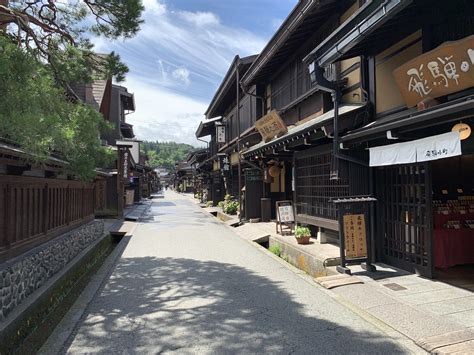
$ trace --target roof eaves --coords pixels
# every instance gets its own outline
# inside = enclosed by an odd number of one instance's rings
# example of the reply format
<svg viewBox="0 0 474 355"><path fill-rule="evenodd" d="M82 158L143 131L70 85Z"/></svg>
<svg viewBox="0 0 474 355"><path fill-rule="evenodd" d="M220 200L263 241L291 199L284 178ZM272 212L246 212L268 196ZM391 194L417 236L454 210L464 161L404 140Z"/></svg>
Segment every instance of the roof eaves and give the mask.
<svg viewBox="0 0 474 355"><path fill-rule="evenodd" d="M221 99L229 89L231 84L236 80L236 64L239 60L241 66L250 65L259 56L255 55L240 58L239 55L236 55L233 60L224 78L216 92L210 104L205 113L204 113L207 119L213 119L213 112Z"/></svg>
<svg viewBox="0 0 474 355"><path fill-rule="evenodd" d="M241 82L247 87L251 85L252 81L261 69L270 59L287 39L292 32L304 19L307 14L314 6L319 5L319 1L311 0L300 0L284 21L280 27L267 44L248 70L247 71L242 78Z"/></svg>

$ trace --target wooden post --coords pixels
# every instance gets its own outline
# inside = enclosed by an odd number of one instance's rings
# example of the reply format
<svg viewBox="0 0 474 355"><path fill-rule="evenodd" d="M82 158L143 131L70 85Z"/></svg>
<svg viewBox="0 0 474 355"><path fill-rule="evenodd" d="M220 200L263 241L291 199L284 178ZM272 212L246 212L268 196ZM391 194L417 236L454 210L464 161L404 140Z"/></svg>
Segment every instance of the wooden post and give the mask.
<svg viewBox="0 0 474 355"><path fill-rule="evenodd" d="M43 194L44 192L44 198L43 203L44 201L43 207L44 213L43 228L43 232L46 236L49 226L49 192L48 185L47 182L44 186Z"/></svg>
<svg viewBox="0 0 474 355"><path fill-rule="evenodd" d="M71 205L70 200L71 202L70 195L70 186L68 183L66 190L66 224L69 225L71 220Z"/></svg>
<svg viewBox="0 0 474 355"><path fill-rule="evenodd" d="M11 239L13 235L13 224L14 222L12 205L11 190L11 184L7 184L5 200L3 208L5 209L5 229L4 244L7 248L10 244Z"/></svg>

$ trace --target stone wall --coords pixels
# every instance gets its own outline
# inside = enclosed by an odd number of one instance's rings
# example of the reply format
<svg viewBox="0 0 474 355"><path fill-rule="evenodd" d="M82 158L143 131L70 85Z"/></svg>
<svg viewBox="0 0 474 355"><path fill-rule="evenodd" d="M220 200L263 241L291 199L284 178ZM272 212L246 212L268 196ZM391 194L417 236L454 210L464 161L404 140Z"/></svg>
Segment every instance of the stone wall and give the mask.
<svg viewBox="0 0 474 355"><path fill-rule="evenodd" d="M104 225L103 221L93 221L74 230L66 234L52 240L12 260L0 265L0 322L5 321L9 314L36 290L42 286L52 277L64 268L70 261L104 234Z"/></svg>

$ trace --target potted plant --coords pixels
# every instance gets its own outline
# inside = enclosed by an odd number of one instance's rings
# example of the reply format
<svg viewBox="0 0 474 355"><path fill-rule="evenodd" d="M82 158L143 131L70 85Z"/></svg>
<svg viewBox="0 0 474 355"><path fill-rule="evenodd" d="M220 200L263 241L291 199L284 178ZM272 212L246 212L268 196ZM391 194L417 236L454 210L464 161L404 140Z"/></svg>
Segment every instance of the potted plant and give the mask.
<svg viewBox="0 0 474 355"><path fill-rule="evenodd" d="M295 229L295 237L297 241L298 244L309 244L311 233L310 229L308 227L298 226Z"/></svg>

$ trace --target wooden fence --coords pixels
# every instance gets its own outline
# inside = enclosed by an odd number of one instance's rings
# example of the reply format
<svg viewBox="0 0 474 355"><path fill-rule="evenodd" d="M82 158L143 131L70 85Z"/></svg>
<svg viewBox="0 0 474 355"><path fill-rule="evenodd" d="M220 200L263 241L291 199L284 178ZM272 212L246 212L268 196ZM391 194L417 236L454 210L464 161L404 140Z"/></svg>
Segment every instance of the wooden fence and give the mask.
<svg viewBox="0 0 474 355"><path fill-rule="evenodd" d="M0 261L4 260L27 250L73 228L90 221L94 218L94 185L90 183L62 180L4 175L0 177Z"/></svg>

